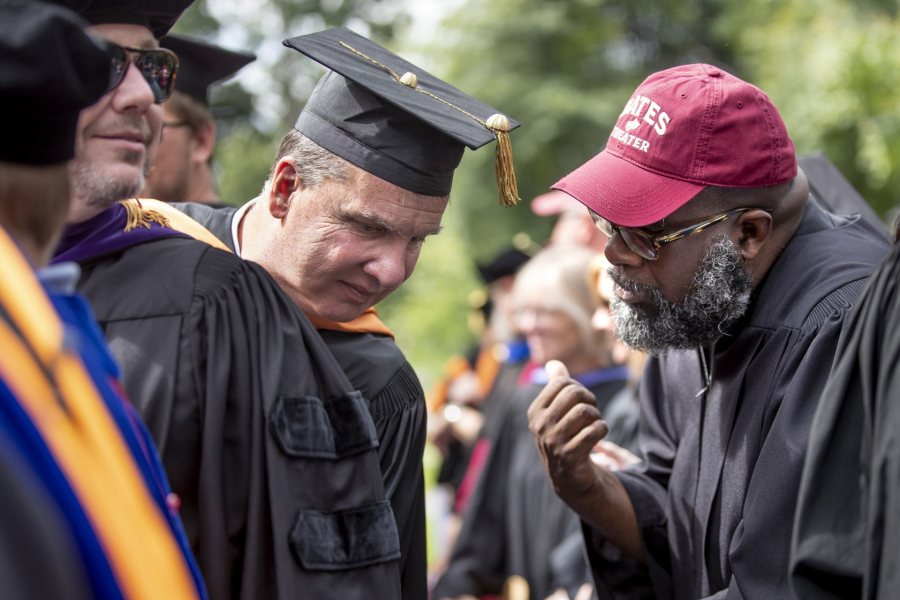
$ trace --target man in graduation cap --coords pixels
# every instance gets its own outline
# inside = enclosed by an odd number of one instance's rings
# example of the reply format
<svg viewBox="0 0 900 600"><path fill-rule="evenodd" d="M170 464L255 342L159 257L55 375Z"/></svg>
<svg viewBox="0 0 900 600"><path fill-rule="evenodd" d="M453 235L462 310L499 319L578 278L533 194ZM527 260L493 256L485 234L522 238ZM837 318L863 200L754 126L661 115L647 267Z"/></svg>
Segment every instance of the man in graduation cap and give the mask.
<svg viewBox="0 0 900 600"><path fill-rule="evenodd" d="M649 75L626 104L602 152L554 185L586 205L609 238L605 251L616 293L612 306L619 334L627 345L650 352L640 386L642 465L614 473L590 460L591 450L608 430L590 395L560 369L530 408L529 422L557 492L583 518L591 561L602 556L607 543L646 564L657 598L789 598L788 567L792 524L807 436L827 370L835 357L841 325L869 275L886 251L884 239L859 217L839 217L826 212L812 196L783 121L764 91L713 66L693 63ZM594 579L605 586L607 574L597 567Z"/></svg>
<svg viewBox="0 0 900 600"><path fill-rule="evenodd" d="M73 173L72 208L56 261L75 260L83 268L79 288L91 301L114 355L123 367L125 388L147 423L163 458L189 538L212 598L399 598L399 539L380 476L375 428L361 395L353 389L312 326L262 268L192 237L207 234L196 222L188 235L173 228L181 213L157 201L173 218L130 199L143 187L144 175L157 149L163 117L161 104L171 93L178 64L173 52L158 48L158 41L190 1L77 1L75 7L116 50L114 88L80 113Z"/></svg>
<svg viewBox="0 0 900 600"><path fill-rule="evenodd" d="M263 265L316 326L355 387L366 397L381 440L379 451L386 489L400 530L403 594L409 599L426 597L423 455L426 418L424 394L415 373L372 308L410 277L426 238L437 233L449 198L453 174L467 146L474 149L500 138L502 191L508 202L515 196L506 132L517 125L493 109L345 27L285 40L285 44L329 68L311 95L292 130L285 135L262 194L239 209L212 210L194 205L185 209L243 257Z"/></svg>
<svg viewBox="0 0 900 600"><path fill-rule="evenodd" d="M134 411L120 395L116 368L84 300L73 292L78 270L72 263L46 267L64 225L70 200L69 160L73 157L79 113L110 90L112 66L117 57L113 48L84 32L86 22L62 7L22 0L0 0L0 109L13 116L0 137L0 261L4 266L0 285L0 471L0 578L6 598L100 599L204 598L203 584L185 540L177 512L167 503L167 485L155 449Z"/></svg>
<svg viewBox="0 0 900 600"><path fill-rule="evenodd" d="M209 91L211 86L229 77L256 58L253 54L233 51L202 41L171 33L160 40L161 47L170 49L179 56L179 69L175 91L163 105L163 126L160 144L153 167L140 196L170 202L195 202L209 204L220 204L220 197L212 164L216 141L216 124L209 106Z"/></svg>

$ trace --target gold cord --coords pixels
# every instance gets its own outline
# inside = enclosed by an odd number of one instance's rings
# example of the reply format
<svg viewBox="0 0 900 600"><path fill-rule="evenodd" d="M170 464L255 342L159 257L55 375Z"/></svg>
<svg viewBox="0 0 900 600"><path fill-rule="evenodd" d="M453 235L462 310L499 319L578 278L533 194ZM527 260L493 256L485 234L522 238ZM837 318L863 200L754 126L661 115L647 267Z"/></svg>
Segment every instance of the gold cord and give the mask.
<svg viewBox="0 0 900 600"><path fill-rule="evenodd" d="M426 90L419 88L417 78L414 73L407 72L401 76L388 66L356 49L344 42L340 41L341 46L385 71L397 82L425 95L452 108L480 124L494 134L497 141L497 146L495 168L500 194L500 203L504 206L515 206L520 199L517 190L517 181L513 161L511 143L509 137L509 120L505 115L499 114L492 115L486 121L458 106Z"/></svg>
<svg viewBox="0 0 900 600"><path fill-rule="evenodd" d="M164 227L171 227L168 218L155 210L145 209L137 198L134 198L120 202L125 208L127 217L124 231L127 232L138 227L150 228L150 224L154 222Z"/></svg>

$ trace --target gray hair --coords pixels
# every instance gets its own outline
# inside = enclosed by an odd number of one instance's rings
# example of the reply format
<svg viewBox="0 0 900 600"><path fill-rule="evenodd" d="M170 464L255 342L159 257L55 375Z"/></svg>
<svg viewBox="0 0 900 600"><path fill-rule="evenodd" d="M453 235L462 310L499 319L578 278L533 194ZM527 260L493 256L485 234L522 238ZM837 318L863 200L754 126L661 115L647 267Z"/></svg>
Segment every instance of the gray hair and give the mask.
<svg viewBox="0 0 900 600"><path fill-rule="evenodd" d="M304 186L314 187L327 180L346 181L351 177L353 172L349 162L320 146L296 130L292 129L283 137L278 150L277 157L271 168L266 183L266 187L274 176L275 168L280 160L287 157L294 159L298 175Z"/></svg>
<svg viewBox="0 0 900 600"><path fill-rule="evenodd" d="M592 326L591 321L596 306L596 302L589 275L589 266L596 253L586 247L574 245L552 245L544 249L526 263L516 275L513 291L514 304L519 305L533 301L544 308L561 311L567 314L576 324L585 347L589 353L600 353L609 350L605 346L604 336Z"/></svg>

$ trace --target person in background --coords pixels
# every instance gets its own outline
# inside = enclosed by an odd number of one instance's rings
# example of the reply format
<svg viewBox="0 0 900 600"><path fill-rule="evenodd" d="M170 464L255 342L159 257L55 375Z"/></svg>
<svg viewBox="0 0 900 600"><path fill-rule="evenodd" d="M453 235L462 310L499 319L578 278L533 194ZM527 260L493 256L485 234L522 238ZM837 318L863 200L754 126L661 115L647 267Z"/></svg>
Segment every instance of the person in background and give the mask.
<svg viewBox="0 0 900 600"><path fill-rule="evenodd" d="M591 320L596 304L588 283L588 268L594 253L583 246L550 246L527 263L517 275L512 292L516 328L528 343L533 368L524 371L516 396L506 404L504 413L495 417L498 426L491 440L491 449L464 517L462 527L447 569L432 591L434 599L467 598L500 593L506 580L513 575L524 578L530 590L529 598L541 600L560 587L573 593L591 578L579 542L572 553L566 541L580 530L578 517L556 496L546 476L528 428L527 408L547 380L542 365L551 360L561 361L592 393L599 411L623 388L629 374L625 367L611 363L614 339L610 332L593 329ZM610 422L610 440L623 442L634 437L634 432L619 427L617 422ZM637 425L634 419L623 419L629 428Z"/></svg>
<svg viewBox="0 0 900 600"><path fill-rule="evenodd" d="M504 249L487 262L475 265L479 275L488 292L478 290L470 295L474 316L469 318L480 338L467 356L454 356L448 364L446 376L437 383L429 398L429 429L435 443L439 446L444 454L444 460L438 482L451 485L456 496L455 511L460 513L472 488L459 489L466 476L473 447L496 400L515 381L528 356L527 343L515 332L511 302L511 293L516 273L535 254L529 237L522 234L514 239L514 245Z"/></svg>
<svg viewBox="0 0 900 600"><path fill-rule="evenodd" d="M291 129L284 137L261 195L237 209L217 209L195 204L178 206L241 256L264 267L315 326L356 389L366 398L380 441L378 449L386 492L400 532L400 559L403 597L411 600L427 597L423 458L426 430L425 396L417 376L373 308L411 276L426 238L439 232L442 215L448 203L453 175L466 147L476 149L498 138L506 142L507 127L496 111L345 27L287 39L284 44L328 67ZM503 125L497 132L487 124L496 120Z"/></svg>
<svg viewBox="0 0 900 600"><path fill-rule="evenodd" d="M622 111L603 151L553 186L584 203L610 239L605 250L616 295L612 305L618 334L628 346L650 353L640 385L642 464L615 472L591 460L592 450L608 430L588 391L555 365L550 382L529 409L529 423L556 493L583 519L591 564L609 543L647 567L658 598L787 598L791 527L808 431L824 383L823 370L835 357L840 326L873 268L883 258L887 244L862 219L829 215L810 196L805 174L797 168L794 147L775 106L760 89L714 66L692 63L653 73L638 87ZM606 585L604 570L593 568L598 588Z"/></svg>
<svg viewBox="0 0 900 600"><path fill-rule="evenodd" d="M0 570L4 598L104 599L205 598L205 590L184 534L153 444L133 410L119 394L118 371L84 300L71 292L79 273L73 264L46 267L64 225L70 200L69 163L75 152L77 122L82 109L98 101L116 82L110 75L127 60L124 52L85 33L87 23L63 8L36 2L0 0L0 108L11 118L0 138L0 253L4 271L0 283L0 465L3 492L0 525Z"/></svg>
<svg viewBox="0 0 900 600"><path fill-rule="evenodd" d="M117 85L79 115L69 222L53 261L77 261L83 271L78 289L89 298L113 353L122 366L124 388L144 418L160 450L189 539L212 598L272 599L341 597L399 599L399 537L379 471L376 429L361 394L353 389L316 331L261 267L237 257L195 222L189 235L172 228L181 213L161 201L169 217L134 199L156 152L163 119L162 103L171 95L177 71L177 56L157 44L190 2L186 0L67 0L92 24L91 31L118 47L124 58L117 66Z"/></svg>
<svg viewBox="0 0 900 600"><path fill-rule="evenodd" d="M467 356L455 356L449 361L443 378L435 385L429 398L429 440L440 450L443 460L436 480L448 494L447 510L442 521L439 559L432 567L432 576L444 571L461 524L461 520L489 451L490 430L498 426L494 417L503 413L502 406L517 387L517 379L528 358L528 345L515 330L511 300L511 293L517 271L528 261L538 248L526 234L516 234L511 245L498 253L490 261L476 264L476 270L486 289L475 290L469 297L472 308L469 320L470 327L480 337Z"/></svg>
<svg viewBox="0 0 900 600"><path fill-rule="evenodd" d="M140 197L152 198L168 202L196 202L210 204L221 204L213 164L217 132L216 123L210 108L210 87L230 77L256 58L253 54L229 50L206 42L171 33L160 40L160 47L172 50L179 57L179 68L175 91L163 104L163 122L159 150Z"/></svg>

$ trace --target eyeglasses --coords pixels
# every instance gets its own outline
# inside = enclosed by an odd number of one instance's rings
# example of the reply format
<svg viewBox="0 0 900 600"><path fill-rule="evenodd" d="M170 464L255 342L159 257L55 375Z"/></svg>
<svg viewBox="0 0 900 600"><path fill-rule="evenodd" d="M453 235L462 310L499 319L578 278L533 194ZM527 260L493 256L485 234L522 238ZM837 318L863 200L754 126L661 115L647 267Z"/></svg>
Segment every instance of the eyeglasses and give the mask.
<svg viewBox="0 0 900 600"><path fill-rule="evenodd" d="M630 250L647 260L656 260L658 256L658 251L661 246L686 237L699 233L712 226L744 212L755 210L763 210L771 215L772 209L746 207L741 207L711 216L698 223L679 229L673 232L661 234L654 234L638 228L620 227L591 211L591 215L597 228L610 238L618 233Z"/></svg>
<svg viewBox="0 0 900 600"><path fill-rule="evenodd" d="M114 89L121 84L125 77L130 64L134 63L150 87L154 97L154 102L158 104L169 98L174 89L175 81L179 63L177 55L170 50L161 48L146 49L109 44L113 50L113 58L111 63L110 84L109 90Z"/></svg>

